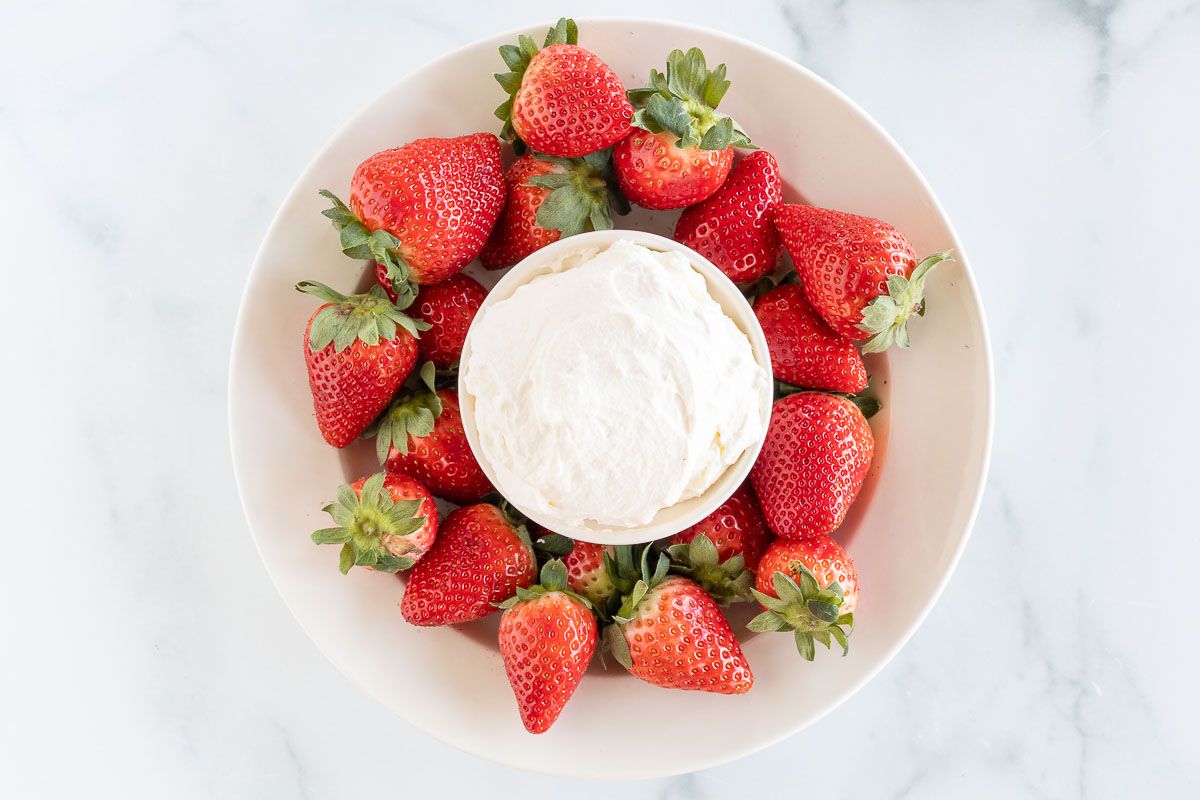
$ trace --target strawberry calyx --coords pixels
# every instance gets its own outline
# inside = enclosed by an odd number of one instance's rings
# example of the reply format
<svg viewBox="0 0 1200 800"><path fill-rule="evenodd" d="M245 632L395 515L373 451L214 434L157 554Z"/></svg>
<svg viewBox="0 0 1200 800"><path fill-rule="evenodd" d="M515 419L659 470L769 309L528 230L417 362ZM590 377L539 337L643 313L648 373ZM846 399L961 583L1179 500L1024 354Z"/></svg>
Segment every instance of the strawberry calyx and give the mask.
<svg viewBox="0 0 1200 800"><path fill-rule="evenodd" d="M700 584L719 604L726 605L735 601L749 601L753 599L751 592L752 582L752 573L746 570L744 556L739 553L722 562L716 547L706 534L700 533L689 542L672 545L667 548L667 553L671 560L671 571L685 575Z"/></svg>
<svg viewBox="0 0 1200 800"><path fill-rule="evenodd" d="M365 566L381 572L393 573L412 567L416 559L403 554L414 549L403 537L419 530L426 522L426 517L417 515L422 503L421 499L394 501L384 487L386 473L380 472L367 479L359 496L348 483L337 490L337 500L322 509L333 518L336 526L315 531L310 537L315 544L342 544L338 568L344 575L354 566Z"/></svg>
<svg viewBox="0 0 1200 800"><path fill-rule="evenodd" d="M871 385L857 393L852 393L821 389L815 389L798 386L776 379L774 383L774 396L776 400L794 394L815 392L837 396L847 400L856 406L866 419L870 419L882 409L882 403L875 394Z"/></svg>
<svg viewBox="0 0 1200 800"><path fill-rule="evenodd" d="M509 609L521 602L530 601L551 593L559 593L567 596L580 603L591 611L592 605L589 600L570 589L568 585L568 572L563 562L557 558L544 563L541 568L539 578L539 583L528 587L518 587L515 594L502 602L494 604L499 608L503 610Z"/></svg>
<svg viewBox="0 0 1200 800"><path fill-rule="evenodd" d="M929 273L939 264L953 259L952 250L931 255L922 260L908 278L902 275L889 275L887 279L887 294L876 297L862 310L862 320L858 328L871 336L861 347L863 353L883 352L894 344L902 349L909 346L907 323L911 315L923 316L925 312L924 283Z"/></svg>
<svg viewBox="0 0 1200 800"><path fill-rule="evenodd" d="M785 572L777 572L771 577L776 598L751 588L752 595L767 609L748 623L749 630L760 632L793 631L797 648L801 656L808 661L814 660L816 641L831 649L831 641L835 641L841 646L844 656L848 651L848 637L854 626L853 613L842 613L843 592L837 581L822 589L812 573L803 564L795 563L792 568L799 570L799 584Z"/></svg>
<svg viewBox="0 0 1200 800"><path fill-rule="evenodd" d="M559 533L549 532L532 542L536 552L540 555L544 555L553 558L564 556L572 552L574 545L574 540Z"/></svg>
<svg viewBox="0 0 1200 800"><path fill-rule="evenodd" d="M639 569L640 576L628 592L622 592L621 604L614 616L614 620L623 623L631 622L636 617L636 608L648 592L665 580L669 573L671 563L666 554L659 552L648 546L641 550ZM658 552L653 569L649 566L651 552ZM624 567L619 567L618 572L624 572Z"/></svg>
<svg viewBox="0 0 1200 800"><path fill-rule="evenodd" d="M524 186L544 188L551 190L538 207L536 221L541 228L559 230L564 238L587 231L610 230L613 226L609 210L612 205L621 215L629 212L629 203L617 189L611 162L611 149L604 149L580 158L565 158L536 154L537 159L556 165L563 170L532 176Z"/></svg>
<svg viewBox="0 0 1200 800"><path fill-rule="evenodd" d="M436 366L431 362L424 362L419 371L419 378L425 389L405 393L396 399L364 435L375 437L377 456L381 464L386 462L393 446L404 455L409 452L409 437L420 438L428 436L433 432L437 418L441 415L443 408L441 400L436 391Z"/></svg>
<svg viewBox="0 0 1200 800"><path fill-rule="evenodd" d="M665 580L669 574L671 563L667 554L656 551L648 545L642 548L636 573L639 577L630 584L633 550L630 546L617 546L610 566L610 557L606 553L605 564L617 589L614 595L619 601L619 607L610 615L612 622L603 630L602 637L603 648L611 653L616 661L627 669L632 669L632 656L624 634L624 624L635 620L637 608L646 594ZM658 552L652 571L649 563L651 552Z"/></svg>
<svg viewBox="0 0 1200 800"><path fill-rule="evenodd" d="M332 206L321 213L329 219L338 232L343 253L351 258L372 261L382 266L397 298L397 306L405 309L416 298L417 288L410 274L410 269L400 252L401 243L398 237L383 229L369 230L359 217L341 200L329 190L322 189L319 194L332 202Z"/></svg>
<svg viewBox="0 0 1200 800"><path fill-rule="evenodd" d="M709 71L704 54L699 48L692 48L685 52L676 48L668 54L665 74L652 69L648 86L631 90L627 94L636 111L631 124L655 134L669 131L677 137L677 146L681 148L698 148L706 150L724 150L731 146L756 149L746 133L732 117L716 110L731 84L726 78L726 64L721 64Z"/></svg>
<svg viewBox="0 0 1200 800"><path fill-rule="evenodd" d="M429 329L430 325L422 320L416 320L401 312L406 305L398 305L391 302L381 286L373 286L367 293L347 296L321 283L313 281L301 281L294 287L299 291L316 297L328 303L314 318L310 327L308 344L313 352L319 352L332 343L336 352L341 352L357 340L372 346L395 338L399 329L403 329L415 338L419 338L420 331Z"/></svg>
<svg viewBox="0 0 1200 800"><path fill-rule="evenodd" d="M503 122L501 138L512 143L514 151L520 156L525 150L524 142L517 136L512 124L511 115L513 104L526 70L533 58L540 50L550 46L563 44L578 45L578 28L573 19L560 18L554 26L549 29L541 47L536 44L532 37L523 34L519 36L517 45L506 44L499 47L499 53L510 72L493 74L495 79L509 96L494 112L495 116Z"/></svg>

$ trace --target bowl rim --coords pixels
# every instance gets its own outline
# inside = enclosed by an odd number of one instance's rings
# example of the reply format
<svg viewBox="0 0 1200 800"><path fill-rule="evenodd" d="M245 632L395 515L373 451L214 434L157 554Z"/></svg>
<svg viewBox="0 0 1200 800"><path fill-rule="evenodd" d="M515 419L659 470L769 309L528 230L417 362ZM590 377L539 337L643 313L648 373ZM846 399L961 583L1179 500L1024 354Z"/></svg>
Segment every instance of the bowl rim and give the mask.
<svg viewBox="0 0 1200 800"><path fill-rule="evenodd" d="M773 398L770 381L765 384L759 400L760 435L717 478L702 494L660 510L649 523L620 530L601 527L565 530L559 530L543 523L535 512L507 496L481 446L475 415L475 400L465 387L466 365L471 353L473 323L464 342L457 386L462 422L468 443L480 466L495 488L520 512L543 527L576 539L602 545L639 544L671 536L699 522L719 508L745 481L762 448L769 423ZM633 229L610 229L582 233L550 244L535 251L510 268L488 293L478 312L513 296L517 290L543 273L548 262L583 248L600 247L601 252L621 240L631 241L655 252L676 252L685 255L693 269L704 278L710 295L748 339L755 362L771 376L769 349L763 331L751 306L739 289L717 266L688 246L654 233Z"/></svg>
<svg viewBox="0 0 1200 800"><path fill-rule="evenodd" d="M579 25L596 22L630 25L670 25L682 31L718 38L758 54L779 69L793 70L836 99L881 139L910 171L928 197L931 207L944 223L978 320L984 383L981 392L984 434L969 508L946 567L923 606L871 669L866 670L844 693L820 705L804 720L771 736L732 742L720 757L666 771L650 770L619 773L611 767L586 772L546 763L534 765L516 764L497 758L487 750L451 738L380 700L376 693L345 666L339 654L329 651L295 612L290 615L322 655L355 686L416 729L442 743L492 763L529 772L560 777L612 780L654 778L724 765L779 743L817 722L851 698L888 666L925 620L957 568L977 520L987 480L994 441L996 397L994 363L986 312L966 251L948 214L920 170L893 137L869 114L850 97L809 68L765 46L715 28L661 18L623 15L576 16ZM255 254L242 291L230 346L226 410L233 477L243 513L263 566L284 605L292 611L270 561L265 557L263 540L255 528L239 465L238 435L245 422L238 418L235 377L239 373L245 332L253 313L248 301L254 282L265 279L259 268L270 242L277 234L291 200L308 187L303 179L325 158L346 131L353 128L400 83L436 70L465 51L500 38L513 39L518 35L545 28L549 24L541 16L534 21L477 37L403 74L337 128L304 167L281 200Z"/></svg>

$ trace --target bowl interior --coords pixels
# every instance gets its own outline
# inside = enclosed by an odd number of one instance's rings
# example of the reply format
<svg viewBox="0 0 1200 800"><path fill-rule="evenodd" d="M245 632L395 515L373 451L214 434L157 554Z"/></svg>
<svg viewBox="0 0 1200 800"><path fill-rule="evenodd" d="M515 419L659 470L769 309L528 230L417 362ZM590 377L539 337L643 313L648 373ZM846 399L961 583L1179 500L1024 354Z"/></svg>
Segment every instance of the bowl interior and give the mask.
<svg viewBox="0 0 1200 800"><path fill-rule="evenodd" d="M580 234L536 251L507 272L490 291L483 308L508 298L521 286L547 271L546 266L567 253L586 247L606 248L617 240L626 239L658 251L682 252L706 281L711 295L749 340L756 361L770 373L770 359L765 338L751 307L737 287L713 264L691 249L663 236L641 230L617 229ZM564 531L560 525L551 528L577 539L603 544L633 544L667 537L694 524L710 514L736 490L746 478L761 448L763 437L759 437L705 492L698 496L663 509L647 524L617 531L594 523ZM481 448L475 416L475 398L466 390L460 373L459 400L467 439L484 472L503 495L505 490ZM772 397L768 389L758 399L764 434L770 415ZM509 501L531 519L548 528L535 509L528 508L509 497ZM463 350L462 363L467 363L471 353L471 335L469 331Z"/></svg>
<svg viewBox="0 0 1200 800"><path fill-rule="evenodd" d="M928 315L912 324L913 348L868 362L886 408L873 422L877 437L887 441L862 496L837 536L855 559L864 588L849 657L821 652L814 664L801 663L788 636L760 635L743 640L757 683L748 695L731 697L661 690L633 679L619 669L594 667L551 732L533 737L522 729L495 645L495 622L440 630L404 625L398 611L403 579L356 570L344 578L336 569L336 548L312 546L308 533L327 524L320 509L343 481L377 468L365 447L338 454L324 444L314 424L299 341L315 303L291 288L300 279L317 279L345 291L362 278L362 267L340 255L336 234L321 216L320 188L344 192L356 164L368 154L422 136L447 136L498 128L491 112L502 97L491 75L501 63L495 48L516 38L511 32L460 49L404 78L350 122L302 175L273 222L249 277L235 334L230 377L230 425L235 468L245 511L261 555L283 598L318 647L354 682L415 726L466 751L516 767L579 777L652 777L701 769L744 755L800 730L842 702L884 665L916 628L948 577L966 540L982 488L991 434L991 370L982 313L963 253L949 222L917 171L886 134L844 96L803 68L771 52L723 34L667 22L609 19L580 22L581 43L607 59L629 87L638 86L672 47L701 46L712 63L726 62L732 87L722 106L776 156L789 183L788 198L884 218L905 231L921 254L955 247L959 260L939 268L928 284ZM626 746L632 719L671 719L672 737L644 737L637 747ZM616 224L670 235L676 214L640 211ZM278 345L294 336L295 351Z"/></svg>

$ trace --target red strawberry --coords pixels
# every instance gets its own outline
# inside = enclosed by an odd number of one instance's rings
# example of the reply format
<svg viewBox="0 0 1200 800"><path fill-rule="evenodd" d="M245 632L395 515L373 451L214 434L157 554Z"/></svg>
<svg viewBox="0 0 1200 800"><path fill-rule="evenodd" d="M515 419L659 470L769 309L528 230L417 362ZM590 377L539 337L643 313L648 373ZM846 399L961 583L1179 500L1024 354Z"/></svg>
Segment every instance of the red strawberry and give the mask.
<svg viewBox="0 0 1200 800"><path fill-rule="evenodd" d="M587 600L567 588L567 571L561 561L551 560L542 567L539 585L517 589L517 593L499 606L504 609L499 626L499 647L509 682L513 690L524 726L530 733L543 733L552 726L581 681L596 647L598 625Z"/></svg>
<svg viewBox="0 0 1200 800"><path fill-rule="evenodd" d="M469 327L486 296L487 290L475 280L467 275L458 274L443 282L421 288L412 310L414 317L427 323L430 327L421 336L419 342L419 355L423 361L432 361L437 368L448 369L458 362Z"/></svg>
<svg viewBox="0 0 1200 800"><path fill-rule="evenodd" d="M413 566L432 546L438 530L438 512L432 497L424 487L409 478L381 472L339 488L336 502L323 508L334 520L336 527L319 530L311 535L316 544L342 544L339 568L344 575L353 566L367 566L377 571L393 573Z"/></svg>
<svg viewBox="0 0 1200 800"><path fill-rule="evenodd" d="M628 198L641 206L653 209L680 208L701 202L714 194L726 180L733 162L733 147L753 147L745 133L732 118L715 110L731 84L725 78L725 64L708 71L703 53L696 47L685 53L677 49L668 54L666 75L651 69L649 86L629 92L637 111L633 119L634 132L614 148L613 160L619 186Z"/></svg>
<svg viewBox="0 0 1200 800"><path fill-rule="evenodd" d="M782 199L782 186L778 164L771 154L763 150L757 150L735 165L723 186L709 198L684 210L675 227L674 240L690 247L712 262L736 283L750 282L773 272L779 260L779 237L771 221L770 212Z"/></svg>
<svg viewBox="0 0 1200 800"><path fill-rule="evenodd" d="M506 174L508 197L504 211L481 255L481 261L489 270L510 267L535 251L563 237L587 231L611 229L612 223L609 213L609 203L617 204L621 212L628 210L610 190L611 171L609 150L603 150L578 159L567 159L529 154L515 161Z"/></svg>
<svg viewBox="0 0 1200 800"><path fill-rule="evenodd" d="M593 53L577 46L578 32L574 21L563 18L550 30L540 50L530 36L521 35L517 46L503 45L499 53L511 71L494 77L511 97L496 110L496 116L505 123L502 136L511 141L519 138L533 150L555 156L575 158L609 147L629 134L633 110L620 79L613 70Z"/></svg>
<svg viewBox="0 0 1200 800"><path fill-rule="evenodd" d="M742 485L721 505L712 513L698 523L676 534L669 539L669 545L688 544L700 534L705 535L716 548L719 559L723 561L741 555L747 570L754 571L764 550L773 537L747 482Z"/></svg>
<svg viewBox="0 0 1200 800"><path fill-rule="evenodd" d="M797 647L804 659L813 660L815 651L814 640L830 648L831 638L840 644L845 655L848 646L847 637L853 629L853 616L859 593L859 582L853 562L837 542L826 536L793 541L775 540L767 550L760 564L755 595L765 610L748 625L751 629L759 632L793 630Z"/></svg>
<svg viewBox="0 0 1200 800"><path fill-rule="evenodd" d="M374 260L379 266L380 283L400 297L413 295L413 284L427 285L440 282L460 271L480 253L500 213L505 199L499 140L492 134L480 133L454 138L426 138L370 156L356 168L351 184L349 208L328 190L320 192L334 204L324 212L339 232L344 253L354 258Z"/></svg>
<svg viewBox="0 0 1200 800"><path fill-rule="evenodd" d="M320 283L303 281L295 288L326 301L310 318L306 328L304 353L318 426L325 440L332 446L344 447L360 436L384 408L412 371L417 355L416 335L426 327L425 323L412 320L388 300L381 288L374 288L366 294L345 296Z"/></svg>
<svg viewBox="0 0 1200 800"><path fill-rule="evenodd" d="M474 503L492 489L467 442L461 418L457 391L453 389L434 390L435 373L431 363L427 362L421 369L421 378L428 390L417 391L399 397L380 419L375 435L377 455L390 471L407 475L427 486L434 495L458 504Z"/></svg>
<svg viewBox="0 0 1200 800"><path fill-rule="evenodd" d="M768 292L756 301L754 310L766 338L775 378L793 385L816 389L853 393L863 391L869 383L865 365L853 342L834 333L811 308L800 285L783 284Z"/></svg>
<svg viewBox="0 0 1200 800"><path fill-rule="evenodd" d="M572 550L563 557L562 561L567 570L567 579L569 587L575 592L588 599L595 608L601 609L615 591L615 586L606 567L605 558L606 553L611 553L614 548L582 541L574 541Z"/></svg>
<svg viewBox="0 0 1200 800"><path fill-rule="evenodd" d="M753 683L753 675L736 638L716 602L694 581L678 575L667 576L668 560L661 555L655 572L638 581L605 631L605 642L615 658L641 680L661 687L706 691L724 694L741 694L749 691Z"/></svg>
<svg viewBox="0 0 1200 800"><path fill-rule="evenodd" d="M873 455L874 445L872 432L863 414L853 402L839 396L820 392L802 392L776 400L761 453L751 472L752 483L769 526L776 535L789 540L830 533L840 526L861 488Z"/></svg>
<svg viewBox="0 0 1200 800"><path fill-rule="evenodd" d="M895 227L876 219L828 209L794 205L779 205L773 213L773 221L794 263L811 306L841 337L864 341L863 353L880 352L893 345L908 347L907 321L913 314L924 314L924 285L927 275L936 265L951 258L949 251L932 255L917 263L910 243Z"/></svg>
<svg viewBox="0 0 1200 800"><path fill-rule="evenodd" d="M456 509L443 521L433 546L413 568L401 605L402 614L409 623L421 626L456 624L482 618L496 612L496 604L512 596L518 589L533 584L537 574L536 561L524 528L513 524L498 507L490 504L477 504Z"/></svg>

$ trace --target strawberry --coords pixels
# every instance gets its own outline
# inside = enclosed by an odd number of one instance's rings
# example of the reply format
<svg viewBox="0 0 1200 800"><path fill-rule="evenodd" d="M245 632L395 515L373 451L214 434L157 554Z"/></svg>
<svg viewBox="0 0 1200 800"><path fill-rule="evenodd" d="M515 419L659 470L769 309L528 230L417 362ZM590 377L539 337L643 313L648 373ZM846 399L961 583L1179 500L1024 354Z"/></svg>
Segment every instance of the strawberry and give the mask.
<svg viewBox="0 0 1200 800"><path fill-rule="evenodd" d="M474 503L493 488L479 465L467 441L461 418L457 391L453 389L435 389L435 371L430 361L421 367L420 378L427 388L400 395L379 419L374 431L377 455L388 471L407 475L427 486L434 495L458 504Z"/></svg>
<svg viewBox="0 0 1200 800"><path fill-rule="evenodd" d="M722 64L710 71L700 50L694 47L685 53L677 49L668 54L666 75L651 69L649 86L628 93L636 109L633 133L614 147L613 159L619 187L631 201L650 209L675 209L698 203L712 196L724 183L733 163L734 147L754 147L742 129L731 117L715 110L731 84L725 79L726 67Z"/></svg>
<svg viewBox="0 0 1200 800"><path fill-rule="evenodd" d="M578 46L578 30L574 21L562 18L547 33L541 50L530 36L519 36L519 45L503 45L498 51L510 71L494 76L509 97L494 113L504 124L502 136L513 143L518 152L523 151L522 142L533 150L553 156L577 158L609 147L629 134L633 110L620 79L612 69L594 54Z"/></svg>
<svg viewBox="0 0 1200 800"><path fill-rule="evenodd" d="M623 213L628 211L627 204L610 190L611 171L609 150L602 150L579 159L568 159L528 154L518 159L506 172L508 199L503 213L481 255L481 262L489 269L499 269L511 266L545 245L584 231L605 230L613 228L608 205L613 204Z"/></svg>
<svg viewBox="0 0 1200 800"><path fill-rule="evenodd" d="M724 560L739 555L743 556L746 568L752 571L756 568L761 555L773 537L765 522L761 511L748 483L744 483L723 503L712 513L696 524L670 537L668 545L687 544L700 534L706 535L716 548L720 559Z"/></svg>
<svg viewBox="0 0 1200 800"><path fill-rule="evenodd" d="M392 396L412 372L418 349L416 335L428 325L408 317L386 297L382 289L374 287L366 294L346 296L320 283L303 280L295 288L325 301L310 318L306 327L304 353L317 423L324 439L334 447L344 447L357 438L388 404Z"/></svg>
<svg viewBox="0 0 1200 800"><path fill-rule="evenodd" d="M537 575L536 560L524 527L513 523L499 507L489 504L477 504L456 509L443 520L433 546L416 565L411 573L401 606L402 615L409 623L420 626L433 626L462 623L485 617L497 611L496 605L510 597L520 588L531 586Z"/></svg>
<svg viewBox="0 0 1200 800"><path fill-rule="evenodd" d="M543 733L551 727L578 686L595 651L597 640L597 624L588 601L567 587L567 571L562 561L550 560L541 569L540 584L527 588L518 588L514 596L499 605L503 610L498 633L499 648L509 682L513 690L524 727L531 733Z"/></svg>
<svg viewBox="0 0 1200 800"><path fill-rule="evenodd" d="M770 217L771 210L782 200L782 186L778 164L771 154L763 150L757 150L735 165L723 186L709 198L684 210L677 222L674 232L674 240L692 248L714 264L736 283L744 283L756 280L773 272L779 260L779 238Z"/></svg>
<svg viewBox="0 0 1200 800"><path fill-rule="evenodd" d="M865 365L853 342L835 333L810 306L803 289L799 286L785 283L767 292L754 303L754 310L766 339L775 378L795 386L851 393L863 391L869 383Z"/></svg>
<svg viewBox="0 0 1200 800"><path fill-rule="evenodd" d="M575 592L589 600L593 607L601 610L615 591L615 587L606 565L606 554L610 556L614 548L582 541L574 541L572 549L561 559L567 571L568 586Z"/></svg>
<svg viewBox="0 0 1200 800"><path fill-rule="evenodd" d="M415 284L425 285L441 282L460 271L479 254L500 214L505 199L499 140L492 134L480 133L452 138L426 138L370 156L358 166L352 178L349 207L327 190L320 191L333 205L323 212L339 232L343 252L352 258L376 261L380 283L396 297L412 297Z"/></svg>
<svg viewBox="0 0 1200 800"><path fill-rule="evenodd" d="M924 315L924 285L929 272L941 262L952 259L949 251L928 256L918 264L908 239L891 225L876 219L828 209L795 205L779 205L773 213L773 221L795 265L810 304L838 335L863 342L863 353L882 352L893 344L908 347L907 321L913 314Z"/></svg>
<svg viewBox="0 0 1200 800"><path fill-rule="evenodd" d="M769 527L779 538L796 539L829 533L839 527L861 488L873 455L874 446L873 435L864 415L854 403L843 397L821 392L801 392L776 400L760 456L751 471L751 481Z"/></svg>
<svg viewBox="0 0 1200 800"><path fill-rule="evenodd" d="M605 642L615 659L641 680L661 687L706 691L724 694L741 694L749 691L753 683L753 675L736 638L716 602L699 584L685 577L667 574L670 561L661 553L653 574L649 574L643 555L643 578L637 582L604 632Z"/></svg>
<svg viewBox="0 0 1200 800"><path fill-rule="evenodd" d="M381 472L339 488L336 502L323 508L334 520L336 527L314 531L311 539L318 544L342 544L339 568L344 575L353 566L366 566L378 571L392 573L412 567L432 546L438 530L438 513L433 498L425 488L410 478Z"/></svg>
<svg viewBox="0 0 1200 800"><path fill-rule="evenodd" d="M750 629L759 632L792 630L798 650L806 660L814 660L816 640L829 647L833 638L842 646L844 656L848 648L847 637L854 627L853 615L859 594L859 582L853 562L837 542L825 535L808 539L791 541L777 540L768 548L760 563L754 596L766 610L748 624Z"/></svg>
<svg viewBox="0 0 1200 800"><path fill-rule="evenodd" d="M458 363L469 327L486 296L487 290L475 280L467 275L458 274L441 283L422 287L412 308L413 317L430 325L418 341L418 351L422 361L432 361L436 368L447 369Z"/></svg>

